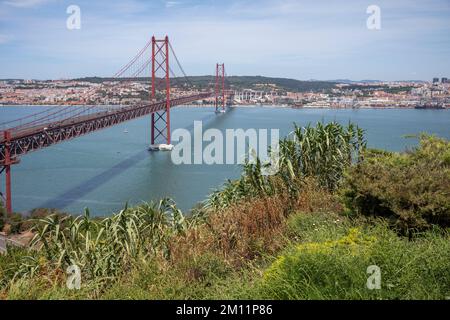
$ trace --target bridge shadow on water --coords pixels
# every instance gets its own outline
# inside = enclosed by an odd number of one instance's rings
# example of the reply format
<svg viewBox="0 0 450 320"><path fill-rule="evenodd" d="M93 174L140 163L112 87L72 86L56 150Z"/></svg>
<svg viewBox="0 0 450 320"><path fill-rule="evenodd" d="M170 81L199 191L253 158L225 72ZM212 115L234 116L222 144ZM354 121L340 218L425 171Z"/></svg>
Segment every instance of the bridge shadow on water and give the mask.
<svg viewBox="0 0 450 320"><path fill-rule="evenodd" d="M149 156L149 151L144 150L137 153L95 176L79 184L54 198L47 201L39 206L42 208L54 208L63 209L83 198L86 195L100 187L129 168L134 166L145 159Z"/></svg>
<svg viewBox="0 0 450 320"><path fill-rule="evenodd" d="M39 208L55 208L63 210L74 203L81 200L85 196L111 180L123 172L149 157L150 150L143 150L125 159L108 169L77 185L65 192L43 203ZM203 129L214 127L220 127L225 121L224 117L213 114L198 120L203 122ZM193 124L184 128L192 133L194 128ZM232 108L227 112L232 112Z"/></svg>

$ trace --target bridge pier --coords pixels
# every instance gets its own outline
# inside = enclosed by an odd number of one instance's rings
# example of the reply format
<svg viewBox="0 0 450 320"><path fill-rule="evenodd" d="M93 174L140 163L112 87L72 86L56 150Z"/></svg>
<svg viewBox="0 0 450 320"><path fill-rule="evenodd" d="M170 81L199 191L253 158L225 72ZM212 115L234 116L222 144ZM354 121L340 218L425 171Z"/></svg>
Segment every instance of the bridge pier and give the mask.
<svg viewBox="0 0 450 320"><path fill-rule="evenodd" d="M155 125L154 127L155 121L155 113L152 113L151 116L151 144L154 144L155 140Z"/></svg>
<svg viewBox="0 0 450 320"><path fill-rule="evenodd" d="M11 189L11 167L10 165L6 165L5 167L6 181L6 191L5 189L6 195L6 205L5 203L7 213L10 214L12 213L12 208Z"/></svg>

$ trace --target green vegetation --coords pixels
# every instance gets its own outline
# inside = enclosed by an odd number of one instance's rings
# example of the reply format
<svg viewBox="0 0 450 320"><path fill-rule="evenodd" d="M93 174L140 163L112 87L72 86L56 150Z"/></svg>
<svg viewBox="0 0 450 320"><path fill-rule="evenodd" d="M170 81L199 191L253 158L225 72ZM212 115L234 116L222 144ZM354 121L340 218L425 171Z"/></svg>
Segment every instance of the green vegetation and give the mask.
<svg viewBox="0 0 450 320"><path fill-rule="evenodd" d="M355 91L353 90L358 90L371 94L375 91L383 91L387 93L397 94L402 92L406 93L410 93L414 86L407 86L391 87L388 85L381 84L371 85L361 85L351 84L353 85L346 86L345 89Z"/></svg>
<svg viewBox="0 0 450 320"><path fill-rule="evenodd" d="M261 76L227 76L227 81L231 88L236 90L245 89L250 89L268 91L273 91L280 90L298 92L315 92L330 89L335 87L336 83L327 81L302 81L294 79L265 77ZM135 81L150 82L150 78L120 78L122 79L112 78L89 77L87 78L74 79L77 81L83 81L95 83L101 83L109 81ZM190 85L198 89L206 88L212 84L215 80L214 76L190 76ZM176 86L185 83L185 79L171 78L171 86Z"/></svg>
<svg viewBox="0 0 450 320"><path fill-rule="evenodd" d="M268 164L263 164L257 160L255 164L248 162L244 165L242 178L236 181L230 181L220 190L213 193L207 201L207 206L216 209L226 207L235 202L254 197L270 196L279 193L289 195L289 199L297 199L305 178L315 178L320 186L332 191L337 188L346 168L353 162L361 160L361 153L366 147L363 130L351 124L346 127L334 122L327 124L318 123L316 127L309 126L302 128L295 126L294 130L288 137L281 140L279 153L278 172L274 175L263 175L262 170L267 168Z"/></svg>
<svg viewBox="0 0 450 320"><path fill-rule="evenodd" d="M5 232L3 233L9 234L14 233L12 234L18 233L21 231L23 231L21 227L24 222L23 218L22 218L21 214L15 213L9 216L7 215L6 210L4 206L2 201L0 201L0 232Z"/></svg>
<svg viewBox="0 0 450 320"><path fill-rule="evenodd" d="M450 143L443 139L423 136L420 142L420 147L413 151L400 154L374 150L369 152L365 156L365 160L350 168L345 183L346 187L343 191L344 202L352 213L358 214L387 217L394 227L405 233L428 229L433 225L439 225L443 227L450 227Z"/></svg>
<svg viewBox="0 0 450 320"><path fill-rule="evenodd" d="M347 219L332 219L327 215L311 215L297 214L288 221L289 227L302 241L297 244L293 244L265 270L257 291L261 297L276 299L443 299L450 293L450 240L448 232L444 236L438 231L428 231L412 241L399 237L381 221L372 221L372 223L356 223ZM381 290L369 290L366 285L370 273L366 273L368 266L378 266L381 271Z"/></svg>
<svg viewBox="0 0 450 320"><path fill-rule="evenodd" d="M10 215L6 215L6 210L3 206L0 200L0 232L3 231L7 235L16 235L22 232L28 231L33 228L36 224L37 219L52 215L59 217L67 216L70 214L63 213L55 209L47 209L41 208L37 209L33 209L27 217L19 213L13 213Z"/></svg>
<svg viewBox="0 0 450 320"><path fill-rule="evenodd" d="M98 220L91 219L87 209L84 215L74 218L70 216L52 215L35 220L34 231L35 235L30 244L31 248L38 249L24 257L14 276L19 278L32 277L39 272L51 270L58 273L64 270L71 265L78 265L83 271L83 278L93 284L92 290L97 290L119 275L125 272L139 259L145 260L149 256L154 256L157 252L167 256L168 240L175 234L182 232L184 227L182 214L170 200L163 200L158 203L151 203L132 209L126 208L117 214L111 217Z"/></svg>
<svg viewBox="0 0 450 320"><path fill-rule="evenodd" d="M262 173L269 167L260 161L245 163L240 180L228 182L185 218L170 199L126 209L107 219L91 219L87 210L84 216L75 218L58 214L41 215L33 220L34 238L30 250L15 249L0 258L0 298L27 299L238 299L444 299L450 295L450 233L448 228L449 170L449 141L424 135L416 149L401 154L367 149L363 131L354 125L325 124L319 123L315 127L295 128L292 134L280 142L278 173L268 176ZM82 278L81 290L70 290L66 288L67 267L74 264L80 267ZM380 289L371 290L366 285L373 266L378 267L381 273Z"/></svg>
<svg viewBox="0 0 450 320"><path fill-rule="evenodd" d="M316 92L332 88L334 88L336 83L327 81L302 81L294 79L282 78L277 78L258 76L230 76L226 79L232 86L238 89L247 88L258 90L264 90L269 91L274 89L274 85L278 88L282 90L297 92L307 92L312 91Z"/></svg>

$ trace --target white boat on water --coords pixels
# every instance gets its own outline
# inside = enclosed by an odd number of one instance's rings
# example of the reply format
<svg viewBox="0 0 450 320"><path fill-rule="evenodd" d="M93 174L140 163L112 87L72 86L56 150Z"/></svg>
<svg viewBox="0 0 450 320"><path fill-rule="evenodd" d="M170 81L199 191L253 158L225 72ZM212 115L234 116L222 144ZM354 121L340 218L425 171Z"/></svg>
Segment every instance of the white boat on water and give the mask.
<svg viewBox="0 0 450 320"><path fill-rule="evenodd" d="M125 128L124 133L128 133L128 130L126 129Z"/></svg>
<svg viewBox="0 0 450 320"><path fill-rule="evenodd" d="M149 146L149 151L170 151L172 150L174 146L171 144L153 144Z"/></svg>

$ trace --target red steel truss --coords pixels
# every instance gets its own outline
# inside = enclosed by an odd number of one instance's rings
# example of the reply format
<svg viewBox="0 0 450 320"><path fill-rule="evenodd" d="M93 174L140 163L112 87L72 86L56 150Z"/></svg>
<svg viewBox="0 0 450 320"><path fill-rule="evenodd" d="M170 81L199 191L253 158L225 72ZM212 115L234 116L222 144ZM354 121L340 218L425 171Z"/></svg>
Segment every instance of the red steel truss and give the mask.
<svg viewBox="0 0 450 320"><path fill-rule="evenodd" d="M130 120L150 114L156 113L162 110L166 111L168 105L166 100L151 104L139 106L125 107L118 110L104 111L94 114L67 119L17 131L4 131L4 137L0 139L0 165L3 166L7 165L8 154L11 159L45 147L105 128ZM189 103L198 100L209 98L213 96L213 92L207 92L173 99L170 102L169 108L175 106Z"/></svg>
<svg viewBox="0 0 450 320"><path fill-rule="evenodd" d="M222 110L225 110L226 103L225 92L225 66L222 62L222 64L217 63L216 65L215 86L215 105L216 113L219 109L220 107L220 103L222 106Z"/></svg>
<svg viewBox="0 0 450 320"><path fill-rule="evenodd" d="M169 74L170 70L169 65L169 41L167 36L162 40L157 40L152 36L152 77L151 98L153 102L157 100L156 94L161 91L165 92L166 103L166 107L153 113L151 117L151 144L154 145L158 138L163 138L167 144L171 144L170 119L170 81ZM163 77L157 77L156 75L158 71L163 73Z"/></svg>

